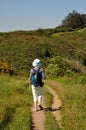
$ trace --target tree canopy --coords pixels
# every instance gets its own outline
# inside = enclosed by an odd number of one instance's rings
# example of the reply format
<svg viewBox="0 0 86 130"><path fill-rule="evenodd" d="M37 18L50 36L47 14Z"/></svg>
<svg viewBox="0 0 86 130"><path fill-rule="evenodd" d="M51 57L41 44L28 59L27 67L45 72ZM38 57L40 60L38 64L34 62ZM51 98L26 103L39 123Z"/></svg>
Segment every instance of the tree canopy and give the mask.
<svg viewBox="0 0 86 130"><path fill-rule="evenodd" d="M61 26L75 28L81 28L86 27L86 14L81 14L74 10L72 12L68 14L68 17L67 15L63 21L62 19L62 23Z"/></svg>

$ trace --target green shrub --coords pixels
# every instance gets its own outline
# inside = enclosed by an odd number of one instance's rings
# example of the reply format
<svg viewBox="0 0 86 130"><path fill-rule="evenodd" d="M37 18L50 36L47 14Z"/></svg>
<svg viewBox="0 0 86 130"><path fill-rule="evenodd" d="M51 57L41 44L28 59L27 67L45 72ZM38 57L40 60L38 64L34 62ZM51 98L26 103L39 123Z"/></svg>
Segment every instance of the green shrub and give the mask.
<svg viewBox="0 0 86 130"><path fill-rule="evenodd" d="M54 78L58 76L62 76L66 75L70 77L71 77L75 74L80 74L85 73L85 69L81 64L80 66L79 62L71 60L66 59L68 58L63 58L58 56L50 59L49 59L48 63L49 63L46 69L46 71L47 75Z"/></svg>

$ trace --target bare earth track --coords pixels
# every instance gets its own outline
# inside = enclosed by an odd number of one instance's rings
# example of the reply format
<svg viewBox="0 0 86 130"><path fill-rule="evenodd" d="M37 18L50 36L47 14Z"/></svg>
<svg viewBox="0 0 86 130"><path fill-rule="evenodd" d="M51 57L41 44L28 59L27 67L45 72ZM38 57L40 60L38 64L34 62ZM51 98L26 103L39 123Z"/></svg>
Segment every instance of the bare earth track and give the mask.
<svg viewBox="0 0 86 130"><path fill-rule="evenodd" d="M32 111L32 130L44 130L44 126L45 116L44 110L39 110L37 111ZM42 102L44 108L44 98L43 100L43 104Z"/></svg>
<svg viewBox="0 0 86 130"><path fill-rule="evenodd" d="M48 90L53 96L53 102L51 107L52 109L52 113L56 120L60 128L62 127L61 124L61 118L60 109L62 104L61 101L56 93L51 87L47 86L46 87ZM44 130L44 126L45 116L45 110L43 110L39 111L41 110L38 111L34 112L36 111L32 111L32 130ZM43 99L43 107L44 105L44 97Z"/></svg>
<svg viewBox="0 0 86 130"><path fill-rule="evenodd" d="M52 113L56 120L60 128L62 127L61 124L61 113L60 115L61 104L62 104L60 99L59 98L59 97L54 90L47 86L47 88L49 91L53 96L52 110Z"/></svg>

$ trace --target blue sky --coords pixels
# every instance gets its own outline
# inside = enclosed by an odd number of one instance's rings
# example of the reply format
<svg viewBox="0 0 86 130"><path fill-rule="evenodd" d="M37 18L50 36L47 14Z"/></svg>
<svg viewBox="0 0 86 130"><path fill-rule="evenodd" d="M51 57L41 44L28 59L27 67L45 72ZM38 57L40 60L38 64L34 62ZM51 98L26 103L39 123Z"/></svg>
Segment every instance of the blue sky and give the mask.
<svg viewBox="0 0 86 130"><path fill-rule="evenodd" d="M53 28L58 26L61 22L68 14L74 10L82 14L86 14L86 0L0 0L0 32L8 32L18 30L35 30L41 28Z"/></svg>

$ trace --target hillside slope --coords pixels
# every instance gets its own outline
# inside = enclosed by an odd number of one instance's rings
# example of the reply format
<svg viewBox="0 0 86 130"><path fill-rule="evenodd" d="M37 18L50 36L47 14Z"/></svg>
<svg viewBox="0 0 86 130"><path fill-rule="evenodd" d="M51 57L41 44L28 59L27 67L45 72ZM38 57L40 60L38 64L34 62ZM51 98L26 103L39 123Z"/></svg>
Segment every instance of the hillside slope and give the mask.
<svg viewBox="0 0 86 130"><path fill-rule="evenodd" d="M41 33L39 30L31 31L18 31L6 33L0 33L0 63L7 63L11 68L11 66L16 69L16 72L20 72L22 70L21 74L22 72L26 73L26 70L29 70L31 66L32 60L36 57L41 58L44 63L44 66L48 65L47 64L47 59L57 56L66 57L69 59L77 60L86 65L86 39L85 35L86 33L86 29L81 30L77 31L70 31L62 32L54 31L54 29L48 29L46 30L41 30ZM46 63L44 62L45 60L46 58Z"/></svg>

